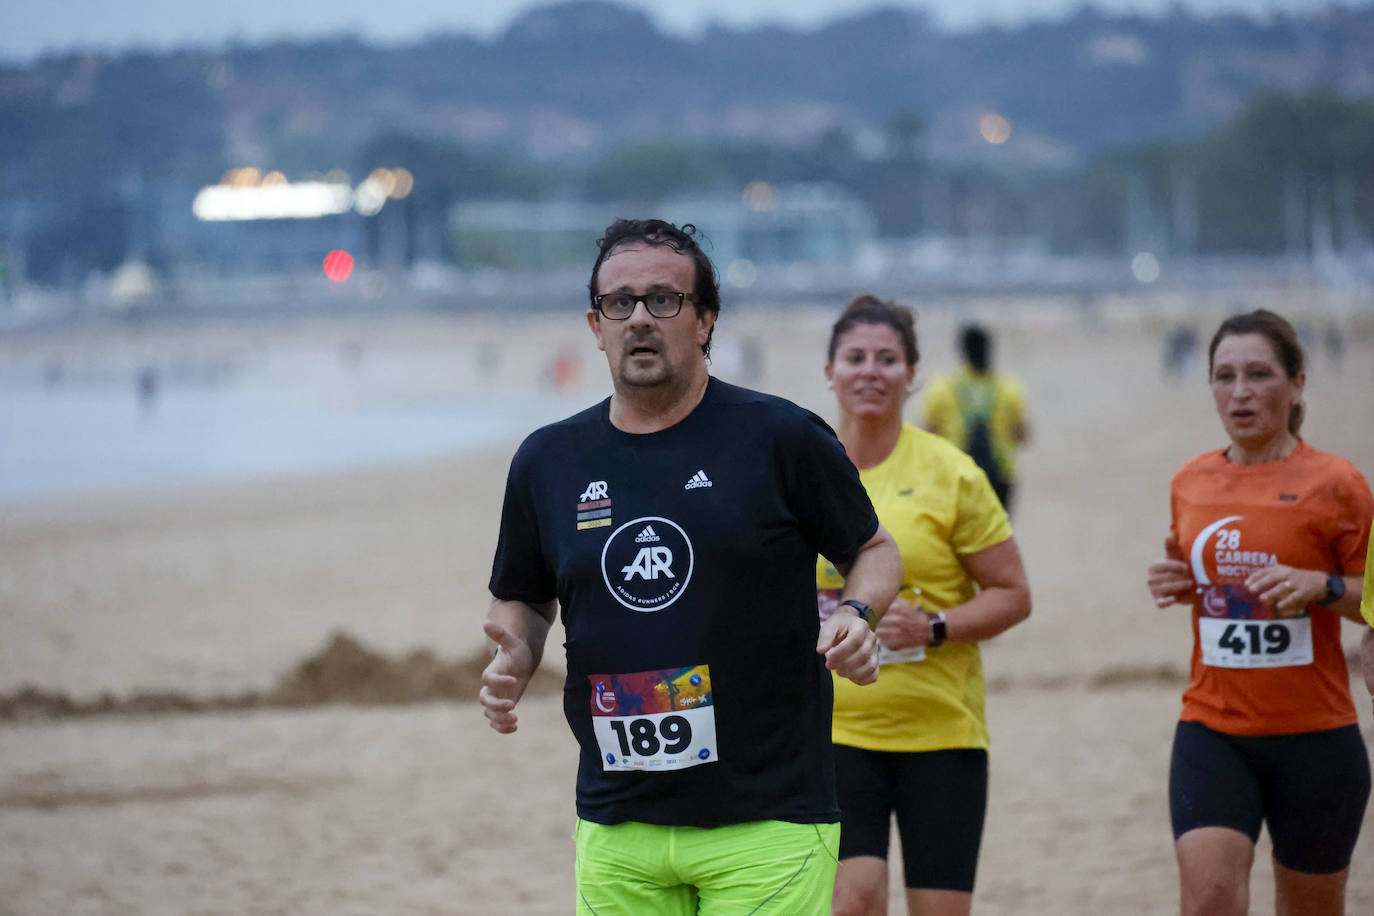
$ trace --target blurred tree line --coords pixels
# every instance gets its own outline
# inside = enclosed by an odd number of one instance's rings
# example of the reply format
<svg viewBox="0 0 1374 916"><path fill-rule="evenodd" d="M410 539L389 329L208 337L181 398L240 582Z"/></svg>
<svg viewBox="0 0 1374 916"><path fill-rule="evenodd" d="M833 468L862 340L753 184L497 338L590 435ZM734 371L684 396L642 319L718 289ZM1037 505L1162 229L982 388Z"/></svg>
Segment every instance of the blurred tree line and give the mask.
<svg viewBox="0 0 1374 916"><path fill-rule="evenodd" d="M1095 154L1078 170L1054 172L936 161L924 152L925 126L919 113L903 107L886 119L881 153L864 152L854 136L833 128L802 147L656 140L624 147L579 167L522 160L475 157L451 142L394 134L375 139L360 153L360 167L408 161L436 214L461 201L478 198L577 199L650 208L666 198L689 194L738 194L749 182L831 182L863 199L874 213L880 237L899 238L921 235L1040 237L1057 253L1116 253L1149 250L1161 255L1280 254L1365 244L1374 234L1374 103L1325 90L1307 94L1263 91L1222 127L1193 141L1140 143Z"/></svg>
<svg viewBox="0 0 1374 916"><path fill-rule="evenodd" d="M1061 252L1291 252L1359 243L1368 232L1370 190L1367 91L1374 7L1330 7L1309 15L1196 15L1178 4L1159 17L1106 13L1087 5L1060 19L946 35L920 10L890 7L857 12L810 30L711 27L698 36L668 34L646 12L605 0L566 0L531 7L497 37L439 33L403 47L380 48L346 35L303 44L285 41L153 54L65 54L0 69L0 246L14 272L44 282L73 282L132 258L162 265L215 262L234 234L195 224L190 197L234 166L281 172L294 182L342 167L355 185L375 167L405 166L416 176L416 193L363 220L363 235L394 265L400 236L408 259L450 255L452 205L483 198L611 202L641 210L680 194L739 195L749 182L832 182L868 203L882 237L1019 235ZM991 105L1012 133L1005 144L971 128ZM627 58L654 61L654 79L628 79ZM310 225L274 228L298 241L333 231ZM358 221L337 218L352 244ZM1255 96L1265 86L1298 94Z"/></svg>
<svg viewBox="0 0 1374 916"><path fill-rule="evenodd" d="M1374 103L1322 91L1304 95L1270 91L1256 95L1238 115L1218 130L1194 142L1144 144L1099 154L1080 172L1060 178L1048 188L1048 203L1054 214L1054 248L1061 250L1112 250L1148 248L1170 254L1305 252L1322 245L1344 247L1368 243L1374 224Z"/></svg>
<svg viewBox="0 0 1374 916"><path fill-rule="evenodd" d="M650 209L663 199L684 193L738 195L749 182L830 182L849 190L872 208L881 237L900 238L922 235L1035 237L1056 252L1120 253L1149 250L1162 255L1302 252L1364 244L1374 232L1374 103L1325 91L1303 94L1269 91L1258 94L1228 123L1198 139L1135 144L1098 153L1077 169L1054 171L1021 168L1008 156L1000 165L940 161L928 154L923 116L907 106L888 115L878 145L836 128L800 145L650 139L583 162L539 161L507 152L466 148L449 138L390 130L359 140L353 159L355 181L375 167L406 165L420 191L405 200L408 257L443 257L449 209L457 203L479 199L583 200ZM104 66L91 79L114 82L117 92L75 86L71 103L55 110L7 110L0 136L0 159L23 164L5 171L1 192L12 201L32 192L59 202L55 218L29 229L25 254L28 277L43 282L72 281L92 269L109 270L133 256L158 266L169 254L148 243L149 200L190 208L165 188L195 189L208 171L224 168L225 130L214 94L159 90L135 55L116 66ZM285 150L286 165L313 160L309 149ZM113 97L126 100L117 111L93 100ZM366 228L375 246L378 224L372 219ZM187 77L187 86L205 85L203 79Z"/></svg>

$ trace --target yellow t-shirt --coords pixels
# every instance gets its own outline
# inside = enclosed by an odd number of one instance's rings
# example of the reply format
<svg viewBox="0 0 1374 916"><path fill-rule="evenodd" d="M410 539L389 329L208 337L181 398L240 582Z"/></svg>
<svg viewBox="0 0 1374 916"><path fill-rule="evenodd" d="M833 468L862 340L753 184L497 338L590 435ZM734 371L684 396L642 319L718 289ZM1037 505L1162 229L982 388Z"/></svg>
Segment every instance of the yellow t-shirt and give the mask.
<svg viewBox="0 0 1374 916"><path fill-rule="evenodd" d="M1363 617L1370 626L1374 627L1374 526L1371 526L1369 545L1367 551L1362 590L1362 596L1360 608Z"/></svg>
<svg viewBox="0 0 1374 916"><path fill-rule="evenodd" d="M1011 526L985 475L968 456L943 439L905 423L893 452L880 464L859 473L883 525L895 538L904 561L901 596L932 613L964 603L976 594L975 584L958 560L1011 538ZM844 678L834 677L835 699L832 735L835 742L872 750L907 751L988 747L981 657L977 644L950 644L927 650L925 659L884 665L875 684L861 687ZM844 583L836 570L821 557L817 567L817 589L839 589Z"/></svg>
<svg viewBox="0 0 1374 916"><path fill-rule="evenodd" d="M975 374L965 365L951 373L932 379L927 385L923 408L923 426L939 429L941 435L963 450L969 449L969 432L961 396L970 409L980 405L989 415L988 430L993 459L1002 479L1011 483L1016 477L1016 445L1013 432L1024 416L1024 395L1020 382L1012 376L996 372L980 376Z"/></svg>

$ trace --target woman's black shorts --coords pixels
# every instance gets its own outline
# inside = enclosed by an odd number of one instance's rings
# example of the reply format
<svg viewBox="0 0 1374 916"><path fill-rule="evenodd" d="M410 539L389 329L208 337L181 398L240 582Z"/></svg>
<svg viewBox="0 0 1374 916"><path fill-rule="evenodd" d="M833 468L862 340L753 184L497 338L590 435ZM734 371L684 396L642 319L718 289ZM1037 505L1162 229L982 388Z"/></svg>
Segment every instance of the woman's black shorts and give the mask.
<svg viewBox="0 0 1374 916"><path fill-rule="evenodd" d="M1245 834L1256 842L1263 822L1267 822L1276 861L1288 869L1311 874L1331 874L1349 866L1371 789L1370 763L1358 726L1306 733L1269 736L1237 736L1218 732L1196 722L1181 721L1177 726L1172 755L1169 785L1171 817L1175 839L1192 829L1211 826L1229 827Z"/></svg>
<svg viewBox="0 0 1374 916"><path fill-rule="evenodd" d="M838 744L834 745L841 820L840 859L861 856L887 858L892 816L895 812L903 851L905 887L972 892L987 805L988 757L983 749L955 749L918 752L871 751Z"/></svg>

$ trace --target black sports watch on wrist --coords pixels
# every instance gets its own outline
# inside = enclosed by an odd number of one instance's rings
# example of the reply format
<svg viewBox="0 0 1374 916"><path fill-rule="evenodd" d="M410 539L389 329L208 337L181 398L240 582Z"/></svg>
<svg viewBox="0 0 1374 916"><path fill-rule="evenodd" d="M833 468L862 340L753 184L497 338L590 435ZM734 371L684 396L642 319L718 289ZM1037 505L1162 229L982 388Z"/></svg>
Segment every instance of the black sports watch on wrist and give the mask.
<svg viewBox="0 0 1374 916"><path fill-rule="evenodd" d="M847 599L840 602L841 606L848 606L854 609L859 617L862 620L871 627L874 623L873 612L870 606L856 599Z"/></svg>
<svg viewBox="0 0 1374 916"><path fill-rule="evenodd" d="M1323 606L1328 606L1344 597L1346 590L1344 578L1336 574L1328 574L1326 581L1326 594L1316 602Z"/></svg>
<svg viewBox="0 0 1374 916"><path fill-rule="evenodd" d="M944 612L936 612L930 616L930 635L928 646L932 648L937 648L943 645L948 640L947 621Z"/></svg>

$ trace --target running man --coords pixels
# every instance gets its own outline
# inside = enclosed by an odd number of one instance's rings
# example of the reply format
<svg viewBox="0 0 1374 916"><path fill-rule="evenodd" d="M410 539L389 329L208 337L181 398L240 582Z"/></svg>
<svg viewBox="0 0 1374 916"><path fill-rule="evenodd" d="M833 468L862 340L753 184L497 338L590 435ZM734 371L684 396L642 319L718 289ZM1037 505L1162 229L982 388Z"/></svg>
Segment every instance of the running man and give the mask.
<svg viewBox="0 0 1374 916"><path fill-rule="evenodd" d="M706 359L720 305L715 269L696 241L694 228L652 220L619 220L607 229L591 274L588 324L608 362L614 393L604 402L529 435L511 462L490 588L493 598L484 629L498 648L483 677L480 700L492 727L503 734L517 729L516 706L538 663L557 611L566 630L565 716L581 748L576 795L576 912L588 914L830 914L839 830L830 735L833 671L862 685L876 681L878 667L872 608L887 608L902 576L900 558L835 434L821 419L787 401L724 383L708 375ZM815 613L814 570L819 553L846 576L839 610L822 626Z"/></svg>

